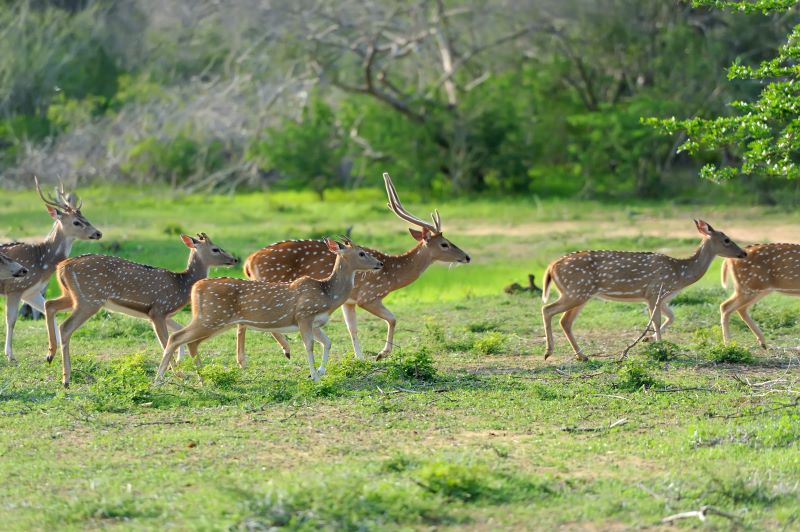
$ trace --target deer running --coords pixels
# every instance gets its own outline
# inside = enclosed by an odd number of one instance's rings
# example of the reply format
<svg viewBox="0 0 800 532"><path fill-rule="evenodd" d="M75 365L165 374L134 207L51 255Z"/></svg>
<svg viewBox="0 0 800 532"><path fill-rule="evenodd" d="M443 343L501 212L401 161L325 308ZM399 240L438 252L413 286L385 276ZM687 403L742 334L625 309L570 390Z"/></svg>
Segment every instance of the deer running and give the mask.
<svg viewBox="0 0 800 532"><path fill-rule="evenodd" d="M470 256L444 237L442 233L441 218L437 210L432 215L433 225L410 214L401 204L389 173L384 173L383 177L389 201L388 206L400 218L418 227L409 231L418 244L406 253L393 255L366 248L368 252L384 263L383 269L356 274L354 287L342 310L357 359L363 360L364 356L358 339L356 311L357 306L384 320L388 327L386 342L376 359L386 357L392 351L396 320L395 315L383 305L383 299L390 293L415 282L433 262L470 263ZM325 242L318 240L293 240L273 244L250 255L245 261L244 271L249 279L276 282L290 282L301 276L322 277L331 271L335 257L329 253ZM239 325L237 337L237 355L244 356L246 325ZM282 347L285 356L290 357L290 347L284 336L276 332L272 334Z"/></svg>
<svg viewBox="0 0 800 532"><path fill-rule="evenodd" d="M800 296L800 244L783 243L750 245L746 249L747 257L742 259L727 259L722 266L721 274L722 286L727 289L727 276L731 274L735 289L733 295L720 306L722 332L724 342L730 342L730 316L733 311L737 311L739 315L756 337L762 348L767 348L764 334L749 314L749 308L769 293L776 292L796 296Z"/></svg>
<svg viewBox="0 0 800 532"><path fill-rule="evenodd" d="M0 254L0 280L3 280L22 277L27 274L27 269L20 264L1 252Z"/></svg>
<svg viewBox="0 0 800 532"><path fill-rule="evenodd" d="M545 273L542 300L546 303L548 298L550 283L554 283L560 293L559 300L543 306L542 310L546 339L545 360L552 354L554 342L551 321L554 315L564 312L560 324L578 360L588 360L587 356L582 353L572 333L572 324L583 307L592 297L620 301L642 301L647 303L654 329L653 339L660 340L662 331L675 319L668 303L679 291L700 279L706 272L715 256L743 258L748 254L723 233L715 230L703 220L695 220L696 227L703 237L703 241L691 257L682 260L653 252L583 251L568 254L551 263ZM661 326L661 314L666 315L666 322Z"/></svg>
<svg viewBox="0 0 800 532"><path fill-rule="evenodd" d="M56 198L46 197L42 192L38 181L35 177L36 189L54 221L53 227L50 233L42 242L36 243L14 242L0 245L0 251L26 268L28 273L22 277L0 280L0 293L6 296L6 330L5 353L10 364L15 361L12 348L13 334L21 300L43 313L45 301L42 292L58 263L67 258L76 239L89 240L99 240L103 235L81 213L81 204L73 194L67 194L61 182Z"/></svg>
<svg viewBox="0 0 800 532"><path fill-rule="evenodd" d="M56 335L55 316L58 311L72 308L72 314L61 324L60 331L61 340L63 385L69 387L71 368L69 351L71 335L85 322L102 308L150 320L163 350L167 346L168 330L175 331L182 327L170 317L188 304L192 288L196 282L207 277L209 268L215 266L231 266L238 263L238 259L213 243L205 233L199 233L196 238L185 235L180 236L190 250L187 268L180 273L132 262L118 257L93 254L82 255L62 262L57 268L57 279L61 288L61 297L46 302L45 310L49 341L48 363L53 360L58 344Z"/></svg>
<svg viewBox="0 0 800 532"><path fill-rule="evenodd" d="M311 378L316 381L324 374L331 343L321 328L329 319L331 313L345 302L352 291L356 272L379 270L384 263L347 239L343 245L328 238L326 245L335 258L332 270L326 278L318 280L305 275L289 283L280 283L229 278L206 279L197 283L192 290L192 322L169 337L155 381L161 381L176 349L182 345L188 345L190 353L199 367L200 361L197 351L199 343L235 325L243 325L260 330L280 333L299 331L306 349ZM323 345L323 358L319 370L315 366L313 347L314 339ZM241 368L245 366L246 359L237 351L237 360Z"/></svg>

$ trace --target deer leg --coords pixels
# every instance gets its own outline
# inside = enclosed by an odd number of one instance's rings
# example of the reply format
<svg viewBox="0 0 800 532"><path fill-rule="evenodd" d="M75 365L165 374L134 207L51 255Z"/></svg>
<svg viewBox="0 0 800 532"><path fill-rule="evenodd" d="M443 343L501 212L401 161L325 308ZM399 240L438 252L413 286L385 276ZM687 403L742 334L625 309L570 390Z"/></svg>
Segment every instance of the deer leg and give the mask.
<svg viewBox="0 0 800 532"><path fill-rule="evenodd" d="M654 329L654 333L653 338L657 341L661 341L661 305L654 301L648 302L648 306L650 313L650 320L652 322Z"/></svg>
<svg viewBox="0 0 800 532"><path fill-rule="evenodd" d="M358 337L356 310L356 304L346 303L342 307L342 311L344 318L352 343L355 355L358 360L364 360L365 358L360 345Z"/></svg>
<svg viewBox="0 0 800 532"><path fill-rule="evenodd" d="M674 313L667 303L663 302L660 305L660 310L662 315L667 316L660 329L662 333L674 320ZM646 342L651 341L656 339L655 331L652 335L645 337L642 341ZM650 313L649 317L653 315Z"/></svg>
<svg viewBox="0 0 800 532"><path fill-rule="evenodd" d="M167 317L166 321L167 327L170 333L174 333L184 327L179 323L173 319ZM181 346L178 352L177 361L180 362L185 358L186 354L186 350L185 346Z"/></svg>
<svg viewBox="0 0 800 532"><path fill-rule="evenodd" d="M396 317L391 311L384 306L381 300L375 300L366 304L360 304L361 307L384 320L387 324L387 336L385 346L377 355L376 360L380 360L389 355L393 347L393 340L396 323Z"/></svg>
<svg viewBox="0 0 800 532"><path fill-rule="evenodd" d="M62 378L62 383L65 388L69 387L71 372L71 367L69 347L71 336L79 327L100 310L101 306L80 306L80 303L72 313L61 325Z"/></svg>
<svg viewBox="0 0 800 532"><path fill-rule="evenodd" d="M194 361L197 374L199 380L201 384L204 384L204 380L200 371L202 364L201 360L198 355L198 348L200 341L198 340L188 344L188 348L190 355Z"/></svg>
<svg viewBox="0 0 800 532"><path fill-rule="evenodd" d="M302 339L306 349L307 353L308 362L310 370L310 377L315 381L319 380L320 376L315 366L315 363L313 349L314 335L312 323L309 321L298 322L298 325Z"/></svg>
<svg viewBox="0 0 800 532"><path fill-rule="evenodd" d="M559 322L564 333L572 347L576 357L578 360L585 361L589 360L587 356L583 354L572 333L572 324L585 304L580 305L572 308L564 313Z"/></svg>
<svg viewBox="0 0 800 532"><path fill-rule="evenodd" d="M190 344L190 352L195 360L195 365L200 366L200 361L196 351L199 342L208 338L221 330L211 330L193 322L170 336L166 344L161 362L159 366L155 381L157 384L163 381L163 377L172 360L173 354L181 345ZM194 353L192 353L192 345L194 342Z"/></svg>
<svg viewBox="0 0 800 532"><path fill-rule="evenodd" d="M22 301L26 303L42 314L46 314L46 310L45 306L46 302L42 292L45 286L43 285L34 286L35 287L22 294ZM60 344L60 333L57 327L54 327L56 345ZM53 316L53 320L55 324L55 319ZM70 307L71 305L71 298L70 300Z"/></svg>
<svg viewBox="0 0 800 532"><path fill-rule="evenodd" d="M71 308L73 305L72 298L68 293L58 298L51 300L45 302L45 314L49 345L48 346L48 354L46 359L48 363L51 363L56 353L57 348L60 343L60 337L59 330L56 323L55 316L57 312Z"/></svg>
<svg viewBox="0 0 800 532"><path fill-rule="evenodd" d="M766 341L762 331L749 314L749 308L766 295L766 293L762 293L753 296L738 307L737 312L750 329L751 331L756 337L760 345L763 349L767 349Z"/></svg>
<svg viewBox="0 0 800 532"><path fill-rule="evenodd" d="M292 358L291 357L290 349L290 345L285 335L281 334L283 333L271 332L273 338L282 346L284 356L288 359Z"/></svg>
<svg viewBox="0 0 800 532"><path fill-rule="evenodd" d="M742 319L747 324L751 331L756 337L761 347L766 349L766 342L762 331L749 315L749 307L765 296L767 293L745 294L736 292L720 306L721 320L721 324L724 343L729 342L731 337L729 324L730 320L730 315L733 311L737 311Z"/></svg>
<svg viewBox="0 0 800 532"><path fill-rule="evenodd" d="M19 310L20 294L6 294L6 328L5 351L6 356L9 363L15 363L12 346L13 337L13 333Z"/></svg>
<svg viewBox="0 0 800 532"><path fill-rule="evenodd" d="M331 346L331 342L328 336L324 332L321 328L315 328L313 332L315 340L320 343L323 347L323 355L321 364L318 370L318 374L321 376L326 373L326 367L329 357L330 350Z"/></svg>
<svg viewBox="0 0 800 532"><path fill-rule="evenodd" d="M562 294L558 300L542 307L542 313L546 339L546 348L544 356L545 360L553 354L554 341L552 329L552 319L555 315L569 310L575 307L584 305L586 300L581 301L567 298Z"/></svg>

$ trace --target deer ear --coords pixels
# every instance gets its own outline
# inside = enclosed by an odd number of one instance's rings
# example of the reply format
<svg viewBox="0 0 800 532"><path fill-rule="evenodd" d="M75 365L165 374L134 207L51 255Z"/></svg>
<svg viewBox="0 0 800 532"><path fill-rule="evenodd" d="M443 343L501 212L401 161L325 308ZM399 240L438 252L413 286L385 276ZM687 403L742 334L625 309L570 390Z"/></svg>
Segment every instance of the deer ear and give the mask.
<svg viewBox="0 0 800 532"><path fill-rule="evenodd" d="M186 246L191 249L195 249L195 245L198 244L196 240L190 236L186 235L181 235L181 238Z"/></svg>
<svg viewBox="0 0 800 532"><path fill-rule="evenodd" d="M423 239L423 232L412 228L408 229L410 233L415 240L420 241Z"/></svg>
<svg viewBox="0 0 800 532"><path fill-rule="evenodd" d="M326 237L325 241L328 247L328 248L331 252L338 253L342 248L342 246L336 241L332 239Z"/></svg>
<svg viewBox="0 0 800 532"><path fill-rule="evenodd" d="M57 220L61 219L62 214L60 211L53 207L48 205L47 208L48 212L53 219Z"/></svg>
<svg viewBox="0 0 800 532"><path fill-rule="evenodd" d="M709 224L702 220L694 220L697 229L702 235L707 236L711 236L711 234L714 230Z"/></svg>

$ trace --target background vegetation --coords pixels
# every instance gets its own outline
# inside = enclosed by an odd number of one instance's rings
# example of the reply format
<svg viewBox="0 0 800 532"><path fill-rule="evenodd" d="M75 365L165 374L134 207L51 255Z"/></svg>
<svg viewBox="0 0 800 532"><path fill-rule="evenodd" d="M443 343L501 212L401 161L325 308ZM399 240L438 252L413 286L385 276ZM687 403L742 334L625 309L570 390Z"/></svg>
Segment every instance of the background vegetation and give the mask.
<svg viewBox="0 0 800 532"><path fill-rule="evenodd" d="M709 117L730 114L729 101L754 99L761 87L757 80L727 81L726 70L731 64L754 65L773 56L798 18L795 11L744 14L664 0L493 0L477 3L454 0L418 0L400 3L383 0L306 0L290 3L183 1L24 0L0 4L0 173L5 184L29 184L30 174L84 181L160 182L187 189L229 190L235 187L311 188L321 195L330 187L376 186L381 170L390 169L406 184L435 195L487 192L546 196L688 198L721 193L695 178L703 163L736 161L740 151L724 142L696 151L694 159L675 152L686 136L667 136L640 121L642 116ZM796 199L796 182L755 173L721 192L771 202Z"/></svg>

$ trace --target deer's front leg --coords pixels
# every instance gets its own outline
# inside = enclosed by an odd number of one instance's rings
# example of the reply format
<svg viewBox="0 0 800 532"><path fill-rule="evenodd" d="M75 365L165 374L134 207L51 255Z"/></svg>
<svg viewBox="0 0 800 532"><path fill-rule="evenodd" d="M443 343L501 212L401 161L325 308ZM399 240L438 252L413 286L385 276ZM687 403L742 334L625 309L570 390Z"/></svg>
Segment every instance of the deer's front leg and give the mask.
<svg viewBox="0 0 800 532"><path fill-rule="evenodd" d="M18 294L8 294L6 297L6 328L5 351L6 356L9 363L14 363L15 359L13 353L12 345L13 337L13 332L19 311L20 295Z"/></svg>
<svg viewBox="0 0 800 532"><path fill-rule="evenodd" d="M360 304L361 307L384 320L387 324L387 336L385 346L379 353L376 359L377 361L387 356L391 353L393 346L393 340L396 323L396 317L391 311L384 306L381 300L376 300L365 304Z"/></svg>
<svg viewBox="0 0 800 532"><path fill-rule="evenodd" d="M314 328L314 337L316 341L320 343L323 347L323 355L321 364L318 369L318 373L320 376L326 374L326 366L329 358L329 354L331 346L331 342L328 336L324 332L321 328Z"/></svg>
<svg viewBox="0 0 800 532"><path fill-rule="evenodd" d="M316 368L313 351L314 335L313 329L311 321L303 321L297 324L307 352L307 355L310 372L310 377L315 381L319 380L320 376Z"/></svg>
<svg viewBox="0 0 800 532"><path fill-rule="evenodd" d="M236 348L236 354L237 362L241 369L244 369L246 365L246 354L245 350L246 332L246 327L240 323L237 327Z"/></svg>
<svg viewBox="0 0 800 532"><path fill-rule="evenodd" d="M170 333L174 333L183 328L183 326L172 318L168 318L166 321L167 327ZM179 363L185 359L186 355L186 346L182 345L178 351L177 362Z"/></svg>
<svg viewBox="0 0 800 532"><path fill-rule="evenodd" d="M352 303L345 303L342 307L342 312L352 343L355 355L358 360L364 360L365 358L361 348L358 336L356 309L356 305Z"/></svg>

